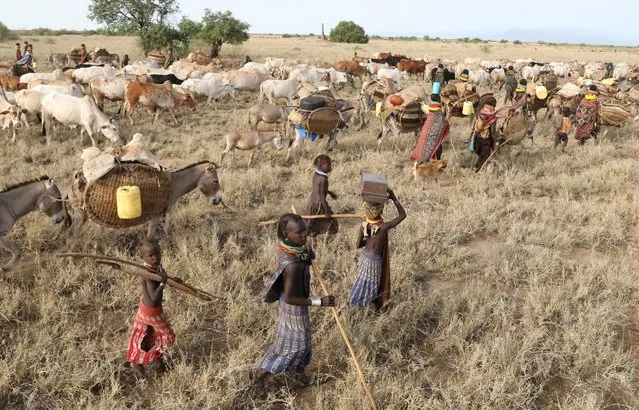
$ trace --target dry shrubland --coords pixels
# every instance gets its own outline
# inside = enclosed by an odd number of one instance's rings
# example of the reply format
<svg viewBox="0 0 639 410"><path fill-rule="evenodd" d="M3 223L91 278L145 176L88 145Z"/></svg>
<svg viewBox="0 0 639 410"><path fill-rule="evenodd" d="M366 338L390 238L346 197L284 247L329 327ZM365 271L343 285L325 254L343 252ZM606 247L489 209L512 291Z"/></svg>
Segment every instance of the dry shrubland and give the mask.
<svg viewBox="0 0 639 410"><path fill-rule="evenodd" d="M357 210L359 181L362 171L386 174L409 216L391 235L392 309L383 316L353 310L346 305L358 255L354 245L357 222L343 222L335 238L318 237L314 243L327 285L338 298L338 308L378 404L385 409L489 408L494 409L536 408L589 409L639 407L637 288L638 186L639 127L609 128L598 144L579 147L571 139L565 154L553 151L550 123L538 124L535 139L501 153L482 176L471 172L474 157L464 148L470 132L467 119L452 119L452 136L443 156L450 162L439 182L414 183L408 157L415 137L387 138L380 152L375 152L376 125L342 134L335 152L330 188L341 196L331 204L337 213ZM264 281L275 266L275 229L256 229L257 222L303 206L310 191L313 157L324 149L322 140L285 162L285 151L268 150L269 161L257 160L251 169L244 168L249 154L238 153L235 170L224 164L219 173L229 211L209 205L198 191L181 199L173 217L174 235L161 241L167 271L224 298L207 304L168 289L164 307L178 337L171 356L174 369L163 377L135 383L127 369L121 369L140 293L137 280L86 262L55 259L51 253L66 251L65 232L40 213L31 213L15 226L10 237L37 262L23 261L14 271L2 273L0 307L0 406L4 408L293 408L356 409L368 407L346 349L328 310L312 309L313 358L310 370L325 374L327 382L315 388L301 388L281 377L274 377L262 392L251 388L247 371L258 363L273 336L277 306L262 303ZM135 128L120 120L123 137L142 131L158 159L173 169L204 159L218 160L223 149L222 136L230 129L248 129L246 111L256 97L245 93L214 110L183 111L179 128L166 116L151 126L149 113L139 109ZM5 142L0 172L5 185L47 173L64 187L80 164L81 145L77 131L67 130L50 147L40 142L36 126L14 144ZM88 223L77 250L139 260L137 249L146 227L117 232ZM352 46L325 44L317 40L255 39L241 50L255 59L269 55L292 55L287 49L293 40L309 58L319 55L329 62L352 53ZM387 50L420 55L429 52L416 43L370 41L358 54ZM102 38L100 45L124 54L132 39ZM53 47L62 52L81 40L62 36ZM471 45L458 46L444 57L456 58ZM539 45L540 58L559 52ZM629 62L638 57L622 51L614 55ZM357 93L347 87L339 95L353 99ZM387 218L396 213L389 203ZM491 57L501 53L495 43ZM314 280L312 294L321 293ZM10 43L1 50L8 57Z"/></svg>

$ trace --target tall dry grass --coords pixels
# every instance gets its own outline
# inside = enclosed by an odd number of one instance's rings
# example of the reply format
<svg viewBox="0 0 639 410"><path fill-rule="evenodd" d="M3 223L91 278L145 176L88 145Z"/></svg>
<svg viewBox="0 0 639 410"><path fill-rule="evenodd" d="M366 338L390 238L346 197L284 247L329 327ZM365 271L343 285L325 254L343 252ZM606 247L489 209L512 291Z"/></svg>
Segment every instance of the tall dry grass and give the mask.
<svg viewBox="0 0 639 410"><path fill-rule="evenodd" d="M467 119L453 119L451 139L443 155L450 164L438 183L413 183L408 156L414 142L412 134L386 140L380 152L374 151L377 126L343 134L335 152L331 188L341 197L331 205L336 212L357 210L359 178L363 171L386 174L409 216L391 235L392 309L383 316L353 310L346 305L359 252L354 246L357 222L343 222L336 237L315 239L318 259L378 404L385 409L485 408L490 409L590 409L638 407L637 254L639 202L636 158L639 154L639 128L610 129L597 145L578 146L571 140L565 154L551 150L551 127L546 121L537 127L535 140L501 153L485 173L476 176L470 168L475 158L463 147L470 131ZM273 336L276 307L261 302L264 283L275 264L275 229L258 229L255 223L288 212L293 204L300 211L310 192L312 158L324 148L322 141L287 164L284 151L269 150L269 159L245 169L248 154L238 153L235 170L224 164L219 173L231 213L219 207L210 207L198 191L181 198L173 217L174 235L161 241L167 271L226 299L206 304L168 289L163 305L178 337L171 356L174 368L167 376L136 383L127 369L120 369L140 294L137 280L81 260L73 261L51 257L54 252L66 251L65 232L38 212L21 219L9 236L27 253L36 255L36 264L22 263L14 272L2 273L0 307L0 406L4 408L291 408L356 409L368 407L347 353L329 311L312 309L313 351L311 370L324 374L328 382L314 388L301 388L281 377L273 378L262 392L251 388L247 372L258 363ZM147 112L139 109L134 129L121 120L124 139L142 131L158 159L174 169L202 159L220 159L223 134L232 129L248 129L246 110L255 96L244 94L214 110L183 111L179 128L164 116L154 127ZM34 127L14 144L5 142L0 167L1 182L8 184L47 173L64 187L81 164L79 154L89 141L79 142L77 131L67 130L50 146L42 144ZM146 227L120 231L102 229L89 223L76 250L135 259ZM331 60L350 54L347 46L329 48L311 39L299 54ZM254 39L245 46L248 54L285 54L289 41ZM133 45L110 37L101 44L120 53ZM412 50L416 43L394 43L393 51ZM357 93L347 88L339 95L353 99ZM396 211L389 204L385 216L392 217ZM65 50L61 38L54 46ZM313 281L313 294L321 293Z"/></svg>

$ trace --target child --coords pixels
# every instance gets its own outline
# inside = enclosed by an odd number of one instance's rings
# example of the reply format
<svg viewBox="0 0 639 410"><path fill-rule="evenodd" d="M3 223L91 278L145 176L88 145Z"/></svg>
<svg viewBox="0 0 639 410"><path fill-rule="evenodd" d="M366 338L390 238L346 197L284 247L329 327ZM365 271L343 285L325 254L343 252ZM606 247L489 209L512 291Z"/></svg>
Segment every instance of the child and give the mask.
<svg viewBox="0 0 639 410"><path fill-rule="evenodd" d="M323 233L334 234L338 232L338 223L334 218L330 218L333 212L327 201L327 195L330 195L333 200L337 199L337 195L329 190L328 174L332 171L332 161L328 156L323 154L316 157L314 161L315 169L312 182L312 193L308 200L305 210L306 215L325 215L327 219L320 219L310 220L307 222L309 235L315 235Z"/></svg>
<svg viewBox="0 0 639 410"><path fill-rule="evenodd" d="M485 105L479 112L473 130L471 142L472 151L474 151L478 157L475 167L475 172L478 173L490 156L494 148L498 135L496 114L493 106L489 105Z"/></svg>
<svg viewBox="0 0 639 410"><path fill-rule="evenodd" d="M523 114L527 114L527 95L526 91L527 85L527 79L521 79L515 91L513 99L514 108Z"/></svg>
<svg viewBox="0 0 639 410"><path fill-rule="evenodd" d="M79 56L80 54L80 59L79 64L82 64L86 62L87 58L87 52L85 44L81 44L80 49Z"/></svg>
<svg viewBox="0 0 639 410"><path fill-rule="evenodd" d="M556 134L555 132L554 150L560 143L562 144L561 151L564 152L566 146L568 141L568 133L570 132L571 124L569 116L571 115L569 107L564 107L563 110L562 117L556 116L554 123Z"/></svg>
<svg viewBox="0 0 639 410"><path fill-rule="evenodd" d="M22 55L20 47L20 43L16 43L16 48L15 55L16 61L19 61L22 57Z"/></svg>
<svg viewBox="0 0 639 410"><path fill-rule="evenodd" d="M258 369L253 371L252 375L255 381L261 384L267 375L280 372L292 373L304 385L312 384L314 377L304 372L311 359L311 332L308 306L333 307L336 299L331 295L320 298L310 296L310 265L315 256L312 251L308 252L304 250L307 234L306 224L300 216L295 214L285 214L278 223L277 232L279 240L277 268L267 290L265 301L271 304L279 299L279 310L275 342L268 348Z"/></svg>
<svg viewBox="0 0 639 410"><path fill-rule="evenodd" d="M393 201L398 211L398 216L390 222L384 222L382 215L385 204L376 204L364 203L363 208L367 220L361 224L356 246L360 248L365 246L360 257L357 269L357 277L352 289L350 297L350 303L360 307L365 307L373 301L377 310L384 310L387 302L390 297L390 268L388 234L391 229L395 227L406 218L406 212L392 190L388 189L389 198Z"/></svg>
<svg viewBox="0 0 639 410"><path fill-rule="evenodd" d="M124 67L128 65L129 65L129 58L128 54L124 54L124 56L122 62L122 67Z"/></svg>
<svg viewBox="0 0 639 410"><path fill-rule="evenodd" d="M509 101L513 101L514 94L518 84L517 79L516 79L513 66L509 66L506 71L505 88L505 94L504 105Z"/></svg>
<svg viewBox="0 0 639 410"><path fill-rule="evenodd" d="M136 375L143 378L145 374L144 366L154 362L160 362L160 371L165 369L163 357L174 342L176 336L163 312L162 303L164 286L168 278L166 273L161 265L161 250L157 241L153 239L148 239L143 242L141 251L145 266L148 271L163 278L161 282L140 278L142 296L129 343L129 347L125 362L129 362Z"/></svg>

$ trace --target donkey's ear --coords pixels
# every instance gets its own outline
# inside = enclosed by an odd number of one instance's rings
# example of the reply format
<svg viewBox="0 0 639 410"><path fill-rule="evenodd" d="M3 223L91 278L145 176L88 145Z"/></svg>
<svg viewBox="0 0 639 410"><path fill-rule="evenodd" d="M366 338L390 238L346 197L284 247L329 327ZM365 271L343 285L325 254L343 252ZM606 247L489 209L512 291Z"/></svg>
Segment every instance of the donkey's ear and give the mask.
<svg viewBox="0 0 639 410"><path fill-rule="evenodd" d="M48 188L49 188L56 184L52 178L49 178L44 181L45 182L45 186Z"/></svg>
<svg viewBox="0 0 639 410"><path fill-rule="evenodd" d="M215 171L217 168L218 167L217 164L213 163L210 163L208 167L207 166L206 171L211 172Z"/></svg>

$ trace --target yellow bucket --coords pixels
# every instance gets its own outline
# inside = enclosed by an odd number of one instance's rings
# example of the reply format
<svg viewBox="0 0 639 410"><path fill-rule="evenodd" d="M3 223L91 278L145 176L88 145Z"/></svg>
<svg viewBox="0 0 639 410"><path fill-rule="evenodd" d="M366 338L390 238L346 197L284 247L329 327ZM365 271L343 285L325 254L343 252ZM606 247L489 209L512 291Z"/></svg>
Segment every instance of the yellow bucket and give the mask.
<svg viewBox="0 0 639 410"><path fill-rule="evenodd" d="M548 94L546 87L542 86L537 86L535 90L535 94L538 99L543 100L547 98Z"/></svg>
<svg viewBox="0 0 639 410"><path fill-rule="evenodd" d="M34 61L32 62L32 66L35 70L38 66L38 65L36 61Z"/></svg>
<svg viewBox="0 0 639 410"><path fill-rule="evenodd" d="M609 87L615 84L615 80L614 80L611 78L607 78L603 80L602 79L602 84L606 86L607 87Z"/></svg>
<svg viewBox="0 0 639 410"><path fill-rule="evenodd" d="M378 116L379 117L381 113L382 103L383 102L378 102L376 103L375 112L376 116Z"/></svg>
<svg viewBox="0 0 639 410"><path fill-rule="evenodd" d="M473 102L471 101L465 101L463 105L462 114L466 116L469 116L474 114L474 109Z"/></svg>
<svg viewBox="0 0 639 410"><path fill-rule="evenodd" d="M117 188L116 195L117 214L120 219L134 219L140 217L142 213L141 194L138 186L121 186Z"/></svg>
<svg viewBox="0 0 639 410"><path fill-rule="evenodd" d="M429 108L428 104L424 103L423 102L420 106L421 110L424 114L429 114Z"/></svg>
<svg viewBox="0 0 639 410"><path fill-rule="evenodd" d="M584 81L584 77L580 77L577 79L577 83L579 84L583 84L585 80Z"/></svg>

